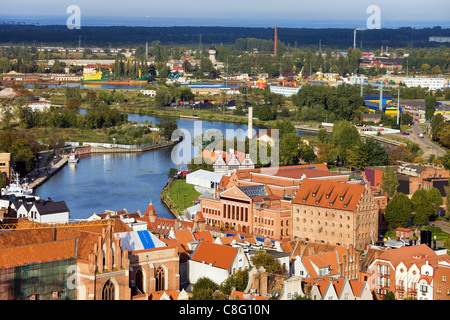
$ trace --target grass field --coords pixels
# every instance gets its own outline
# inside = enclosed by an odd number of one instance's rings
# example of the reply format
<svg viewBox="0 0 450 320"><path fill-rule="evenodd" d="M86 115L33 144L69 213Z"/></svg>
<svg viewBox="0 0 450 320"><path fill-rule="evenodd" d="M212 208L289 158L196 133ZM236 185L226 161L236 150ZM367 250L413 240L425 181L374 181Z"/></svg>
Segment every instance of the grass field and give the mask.
<svg viewBox="0 0 450 320"><path fill-rule="evenodd" d="M186 183L185 179L179 179L173 181L170 186L168 190L168 197L172 200L176 207L176 210L180 212L189 207L194 205L193 201L198 198L202 194L194 189L194 186Z"/></svg>

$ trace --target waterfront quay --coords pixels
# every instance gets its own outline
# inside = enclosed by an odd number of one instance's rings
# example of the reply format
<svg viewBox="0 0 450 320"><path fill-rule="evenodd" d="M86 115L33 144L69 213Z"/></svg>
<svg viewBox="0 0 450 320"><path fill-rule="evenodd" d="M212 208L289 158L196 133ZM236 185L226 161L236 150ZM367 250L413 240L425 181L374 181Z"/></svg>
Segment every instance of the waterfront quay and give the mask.
<svg viewBox="0 0 450 320"><path fill-rule="evenodd" d="M27 177L30 188L35 189L40 186L68 163L68 156L65 152L74 152L81 156L93 154L116 153L138 153L150 151L158 149L172 147L182 140L176 140L161 144L148 146L140 148L133 148L129 149L121 148L89 147L84 146L76 147L68 147L55 151L55 157L48 162L48 158L52 153L47 151L39 153L39 161L37 167L31 171Z"/></svg>

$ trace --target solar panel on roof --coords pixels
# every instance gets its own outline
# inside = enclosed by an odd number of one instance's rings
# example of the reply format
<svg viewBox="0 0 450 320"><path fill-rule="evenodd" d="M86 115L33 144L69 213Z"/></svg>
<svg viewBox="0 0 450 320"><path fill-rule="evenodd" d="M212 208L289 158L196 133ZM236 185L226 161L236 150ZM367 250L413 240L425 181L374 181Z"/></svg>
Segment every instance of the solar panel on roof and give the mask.
<svg viewBox="0 0 450 320"><path fill-rule="evenodd" d="M255 197L264 196L268 196L265 186L260 185L262 186L253 186L239 187L239 189L245 193L245 194L251 198Z"/></svg>

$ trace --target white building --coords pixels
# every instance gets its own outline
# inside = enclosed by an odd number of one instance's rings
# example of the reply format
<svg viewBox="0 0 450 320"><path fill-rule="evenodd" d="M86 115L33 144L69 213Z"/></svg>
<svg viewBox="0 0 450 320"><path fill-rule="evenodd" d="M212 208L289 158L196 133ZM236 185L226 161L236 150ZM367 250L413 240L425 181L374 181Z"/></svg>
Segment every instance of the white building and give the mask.
<svg viewBox="0 0 450 320"><path fill-rule="evenodd" d="M31 103L27 104L27 107L31 108L33 111L37 111L42 112L47 110L50 109L51 105L52 104L48 101L42 100L34 102L29 102Z"/></svg>
<svg viewBox="0 0 450 320"><path fill-rule="evenodd" d="M253 169L255 168L255 166L249 155L241 152L237 154L234 150L230 150L230 152L226 153L222 153L221 151L217 151L218 156L213 164L214 173L218 173L226 175L231 175L234 170Z"/></svg>
<svg viewBox="0 0 450 320"><path fill-rule="evenodd" d="M219 185L221 180L223 176L223 174L200 169L194 172L190 173L186 175L186 183L201 187L208 188L215 188Z"/></svg>
<svg viewBox="0 0 450 320"><path fill-rule="evenodd" d="M34 222L43 223L68 223L70 216L70 212L65 202L61 201L56 202L48 200L37 200L39 201L27 202L23 203L17 210L17 218L27 218Z"/></svg>
<svg viewBox="0 0 450 320"><path fill-rule="evenodd" d="M444 89L449 87L449 80L447 80L443 78L431 78L421 77L417 77L415 78L404 78L403 80L404 84L408 87L418 87L427 88L430 90L434 91L440 89Z"/></svg>
<svg viewBox="0 0 450 320"><path fill-rule="evenodd" d="M300 88L299 86L276 86L272 85L270 86L269 87L271 92L282 95L288 97L293 96L291 95L297 94Z"/></svg>
<svg viewBox="0 0 450 320"><path fill-rule="evenodd" d="M188 266L189 282L194 285L201 277L207 277L219 285L231 275L246 269L250 269L250 263L243 249L239 247L232 247L204 241L200 241L193 254Z"/></svg>
<svg viewBox="0 0 450 320"><path fill-rule="evenodd" d="M144 95L147 95L151 97L155 97L156 95L156 90L150 90L144 89L139 91Z"/></svg>

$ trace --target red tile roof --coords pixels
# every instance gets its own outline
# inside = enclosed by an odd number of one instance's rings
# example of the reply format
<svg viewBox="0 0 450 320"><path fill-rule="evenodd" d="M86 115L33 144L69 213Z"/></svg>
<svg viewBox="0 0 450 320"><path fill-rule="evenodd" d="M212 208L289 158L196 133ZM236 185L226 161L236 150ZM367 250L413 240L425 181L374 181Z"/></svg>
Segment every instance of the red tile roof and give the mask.
<svg viewBox="0 0 450 320"><path fill-rule="evenodd" d="M394 249L388 249L383 252L379 257L380 260L387 260L391 262L393 266L397 266L401 262L405 263L408 267L412 262L419 266L425 264L427 260L432 264L438 261L449 259L450 257L448 254L438 256L434 251L425 244L421 244L414 246L405 246L400 248Z"/></svg>
<svg viewBox="0 0 450 320"><path fill-rule="evenodd" d="M14 244L10 247L0 249L0 269L25 265L35 263L40 263L75 258L76 248L76 239L70 239L66 240L31 244L20 246L14 246Z"/></svg>
<svg viewBox="0 0 450 320"><path fill-rule="evenodd" d="M209 231L204 231L202 232L195 232L194 234L195 240L200 241L200 240L210 242L214 242L214 241L213 237Z"/></svg>
<svg viewBox="0 0 450 320"><path fill-rule="evenodd" d="M332 209L336 209L350 211L355 211L363 193L364 193L365 188L362 184L329 181L309 179L304 179L293 201L294 204L301 204L311 206L324 207Z"/></svg>
<svg viewBox="0 0 450 320"><path fill-rule="evenodd" d="M237 253L237 248L232 247L213 243L201 241L197 247L192 257L192 260L202 263L210 264L215 267L224 269L228 270L231 266Z"/></svg>

